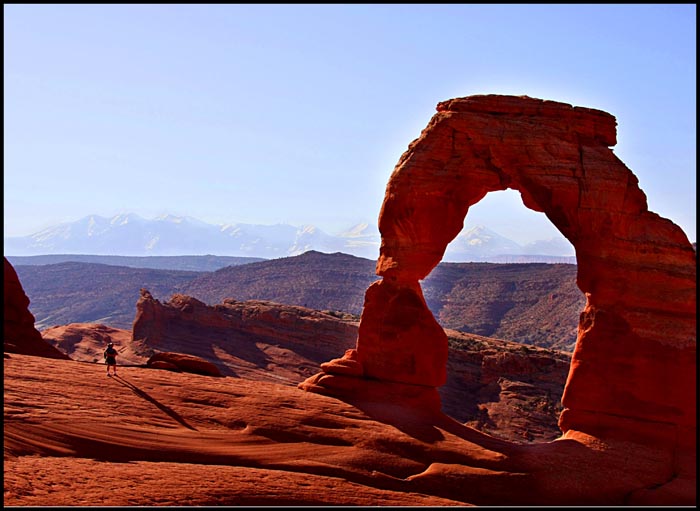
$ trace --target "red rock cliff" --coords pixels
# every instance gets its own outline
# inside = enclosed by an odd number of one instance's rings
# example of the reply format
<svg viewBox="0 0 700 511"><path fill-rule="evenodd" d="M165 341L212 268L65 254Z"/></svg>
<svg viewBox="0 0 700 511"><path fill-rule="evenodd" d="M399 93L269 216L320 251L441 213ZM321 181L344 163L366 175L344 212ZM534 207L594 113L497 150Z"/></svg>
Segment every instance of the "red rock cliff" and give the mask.
<svg viewBox="0 0 700 511"><path fill-rule="evenodd" d="M69 357L43 340L41 334L34 326L35 318L29 310L30 301L25 292L14 268L8 260L4 257L4 312L3 317L4 351L7 352L61 359L69 359Z"/></svg>

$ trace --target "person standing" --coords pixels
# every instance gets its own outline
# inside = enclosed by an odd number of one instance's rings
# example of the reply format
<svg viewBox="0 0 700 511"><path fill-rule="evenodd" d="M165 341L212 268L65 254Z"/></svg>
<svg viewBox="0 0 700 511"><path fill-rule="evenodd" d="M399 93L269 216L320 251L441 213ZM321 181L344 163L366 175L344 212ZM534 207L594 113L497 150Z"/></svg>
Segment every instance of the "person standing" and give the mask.
<svg viewBox="0 0 700 511"><path fill-rule="evenodd" d="M118 353L116 349L113 347L113 343L109 342L107 348L104 353L104 357L107 365L107 375L110 376L110 366L113 370L113 373L116 377L117 373L116 366L116 357Z"/></svg>

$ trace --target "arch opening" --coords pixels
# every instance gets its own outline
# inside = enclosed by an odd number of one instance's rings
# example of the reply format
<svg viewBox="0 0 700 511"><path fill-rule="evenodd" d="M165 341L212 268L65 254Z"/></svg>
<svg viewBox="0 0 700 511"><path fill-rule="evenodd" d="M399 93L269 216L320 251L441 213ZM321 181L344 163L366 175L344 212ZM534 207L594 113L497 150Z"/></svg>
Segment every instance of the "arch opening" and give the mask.
<svg viewBox="0 0 700 511"><path fill-rule="evenodd" d="M482 199L470 207L463 221L464 226L458 235L448 244L441 261L443 263L483 262L502 263L526 263L535 262L575 264L575 251L573 246L557 229L542 212L532 210L525 206L520 193L513 189L488 192Z"/></svg>
<svg viewBox="0 0 700 511"><path fill-rule="evenodd" d="M420 284L429 309L444 328L536 346L572 352L576 341L579 315L585 306L585 296L576 285L576 260L573 247L549 221L543 213L530 210L523 204L517 191L507 190L489 193L469 210L464 221L465 226L458 236L449 243L442 260ZM506 231L508 238L493 229Z"/></svg>
<svg viewBox="0 0 700 511"><path fill-rule="evenodd" d="M443 412L462 423L499 438L512 441L534 443L551 441L559 437L558 419L563 409L561 400L577 335L579 315L585 306L585 296L577 286L574 248L556 229L543 213L527 209L518 190L507 189L488 193L467 211L462 231L448 244L442 260L420 283L428 307L447 334L448 350L446 382L439 389ZM468 358L479 361L479 369L466 378L478 378L480 383L468 392L463 369Z"/></svg>

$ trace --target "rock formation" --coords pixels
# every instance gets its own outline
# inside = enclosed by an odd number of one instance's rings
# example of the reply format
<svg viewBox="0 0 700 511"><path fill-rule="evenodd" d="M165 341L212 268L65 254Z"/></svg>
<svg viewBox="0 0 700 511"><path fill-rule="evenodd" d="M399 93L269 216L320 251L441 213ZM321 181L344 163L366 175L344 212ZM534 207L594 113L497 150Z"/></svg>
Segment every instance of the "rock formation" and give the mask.
<svg viewBox="0 0 700 511"><path fill-rule="evenodd" d="M322 365L323 371L300 385L304 389L349 398L374 381L403 386L408 394L425 397L426 406L433 406L431 390L446 382L447 338L428 311L419 284L440 261L449 242L460 232L469 209L489 192L510 189L519 190L525 207L545 214L575 248L578 266L577 285L588 299L579 319L578 336L562 401L564 406L559 423L563 433L583 432L597 438L620 438L670 449L685 468L695 461L696 409L696 254L681 228L650 211L637 179L609 147L616 145L616 119L607 112L525 97L489 95L453 99L439 103L431 121L400 159L389 180L379 219L382 242L376 270L381 279L367 289L356 346L341 358Z"/></svg>
<svg viewBox="0 0 700 511"><path fill-rule="evenodd" d="M155 354L148 359L146 366L150 368L172 370L180 372L189 372L195 374L220 377L221 373L218 368L214 364L196 356L186 354L167 352L161 352Z"/></svg>
<svg viewBox="0 0 700 511"><path fill-rule="evenodd" d="M266 301L225 299L223 304L209 306L190 296L177 294L163 304L144 289L138 303L132 343L121 345L125 352L156 353L146 362L148 367L216 375L213 370L202 371L198 364L186 364L189 356L213 366L220 374L295 386L312 374L331 354L351 349L358 335L358 322L311 309ZM423 397L430 401L435 412L441 409L453 418L497 437L520 442L551 440L558 436L557 418L570 358L570 354L446 329L450 344L447 366L449 373L446 383L437 390L429 388ZM385 382L384 393L397 392L397 399L406 398L403 386ZM83 325L83 337L90 340L96 337L95 325ZM65 346L67 342L56 335L55 342ZM353 374L353 366L349 362L346 367L347 374ZM68 330L77 336L80 324ZM376 382L367 391L376 394Z"/></svg>
<svg viewBox="0 0 700 511"><path fill-rule="evenodd" d="M4 352L16 353L61 359L68 359L69 357L43 340L41 334L34 326L35 318L29 310L30 301L25 292L14 268L8 260L4 257L4 312L3 316Z"/></svg>
<svg viewBox="0 0 700 511"><path fill-rule="evenodd" d="M130 331L111 327L97 323L72 323L67 325L59 325L44 329L41 333L45 341L67 355L72 359L78 361L104 363L104 358L103 354L109 342L113 343L118 352L118 365L142 365L147 361L147 357L134 353L132 348Z"/></svg>
<svg viewBox="0 0 700 511"><path fill-rule="evenodd" d="M162 351L184 353L200 357L215 364L223 374L280 382L296 385L300 380L311 375L325 358L352 346L357 334L357 322L344 321L324 313L303 307L283 305L267 301L251 300L242 302L230 299L211 307L193 297L180 294L173 295L169 301L162 303L153 297L148 290L142 289L132 330L133 342L138 346L135 350L149 356Z"/></svg>

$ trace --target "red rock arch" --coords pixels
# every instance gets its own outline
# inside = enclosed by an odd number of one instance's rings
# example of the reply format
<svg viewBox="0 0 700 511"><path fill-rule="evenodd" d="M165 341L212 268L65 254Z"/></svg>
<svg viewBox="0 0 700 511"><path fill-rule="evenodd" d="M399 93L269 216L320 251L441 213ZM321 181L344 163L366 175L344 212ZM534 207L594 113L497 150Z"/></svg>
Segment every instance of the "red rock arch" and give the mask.
<svg viewBox="0 0 700 511"><path fill-rule="evenodd" d="M695 445L696 419L696 253L681 228L649 210L636 176L609 149L616 143L616 120L606 112L526 97L488 95L454 99L440 103L431 121L400 159L388 183L379 221L382 242L376 273L384 278L368 288L356 347L341 359L322 365L325 374L349 375L432 388L443 384L446 376L447 338L425 304L419 283L440 261L449 242L460 232L469 208L491 191L514 189L519 191L526 207L544 214L575 247L577 260L577 284L588 300L580 318L578 338L562 401L565 408L559 422L562 431L579 430L598 436L619 436L633 440ZM325 385L321 377L301 385L316 392Z"/></svg>

